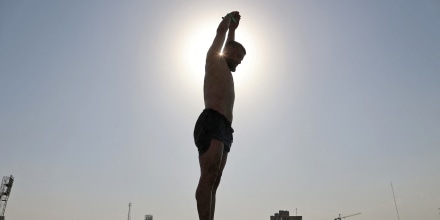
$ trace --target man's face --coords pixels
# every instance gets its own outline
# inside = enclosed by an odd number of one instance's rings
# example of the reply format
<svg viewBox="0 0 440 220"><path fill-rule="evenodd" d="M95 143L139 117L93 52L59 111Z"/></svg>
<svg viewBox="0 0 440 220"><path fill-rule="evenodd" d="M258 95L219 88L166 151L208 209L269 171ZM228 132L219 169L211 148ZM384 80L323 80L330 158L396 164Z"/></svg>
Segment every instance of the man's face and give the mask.
<svg viewBox="0 0 440 220"><path fill-rule="evenodd" d="M231 47L226 51L228 51L224 56L224 58L229 68L232 72L235 72L236 68L241 62L243 59L245 55L244 50L238 47Z"/></svg>

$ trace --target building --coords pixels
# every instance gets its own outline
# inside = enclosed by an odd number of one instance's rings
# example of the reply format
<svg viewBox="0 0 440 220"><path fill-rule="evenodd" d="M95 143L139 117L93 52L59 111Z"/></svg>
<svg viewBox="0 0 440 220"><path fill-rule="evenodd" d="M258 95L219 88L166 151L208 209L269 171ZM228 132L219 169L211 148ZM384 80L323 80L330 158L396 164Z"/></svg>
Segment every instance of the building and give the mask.
<svg viewBox="0 0 440 220"><path fill-rule="evenodd" d="M302 220L302 216L291 216L289 215L289 211L285 210L287 211L280 210L279 213L276 213L272 216L270 216L270 220Z"/></svg>
<svg viewBox="0 0 440 220"><path fill-rule="evenodd" d="M145 215L145 219L143 220L153 220L153 215Z"/></svg>

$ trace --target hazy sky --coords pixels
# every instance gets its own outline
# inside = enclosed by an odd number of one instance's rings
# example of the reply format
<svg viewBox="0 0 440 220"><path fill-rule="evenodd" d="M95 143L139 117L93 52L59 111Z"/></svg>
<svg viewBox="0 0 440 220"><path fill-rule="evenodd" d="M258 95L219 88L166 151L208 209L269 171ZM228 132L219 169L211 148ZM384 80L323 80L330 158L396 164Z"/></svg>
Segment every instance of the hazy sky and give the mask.
<svg viewBox="0 0 440 220"><path fill-rule="evenodd" d="M0 176L14 175L16 179L6 211L6 220L94 220L98 219L115 220L127 219L128 203L132 202L132 220L142 220L145 214L152 214L155 220L197 219L195 191L199 175L198 154L192 138L193 126L203 107L202 88L205 56L222 16L233 10L241 11L242 19L235 37L247 48L247 55L235 73L236 98L233 126L235 130L234 141L218 194L216 219L240 220L244 219L265 220L280 210L298 211L304 220L332 220L340 214L347 215L362 212L349 220L398 219L390 183L393 182L401 220L418 219L440 219L440 0L334 0L216 1L110 1L0 0Z"/></svg>

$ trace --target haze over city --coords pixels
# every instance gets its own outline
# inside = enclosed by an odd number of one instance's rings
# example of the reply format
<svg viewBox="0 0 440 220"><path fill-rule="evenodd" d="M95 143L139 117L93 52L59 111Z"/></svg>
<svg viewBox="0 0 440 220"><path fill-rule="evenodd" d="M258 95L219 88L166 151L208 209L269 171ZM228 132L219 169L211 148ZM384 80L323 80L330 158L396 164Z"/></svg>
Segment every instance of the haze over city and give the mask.
<svg viewBox="0 0 440 220"><path fill-rule="evenodd" d="M73 220L127 220L128 202L132 203L131 220L141 220L147 214L153 215L155 220L198 219L195 192L199 176L198 154L192 135L195 122L203 107L203 81L205 56L223 16L232 11L239 11L242 17L235 38L246 47L247 55L234 73L236 100L234 108L234 140L217 196L216 220L258 219L265 220L280 210L298 211L304 220L332 220L340 214L345 215L362 212L348 220L397 220L396 203L401 219L440 219L440 1L350 0L198 1L193 0L173 1L143 0L105 1L2 0L0 4L0 176L14 175L15 180L5 214L7 220ZM394 187L396 204L393 197L391 181Z"/></svg>

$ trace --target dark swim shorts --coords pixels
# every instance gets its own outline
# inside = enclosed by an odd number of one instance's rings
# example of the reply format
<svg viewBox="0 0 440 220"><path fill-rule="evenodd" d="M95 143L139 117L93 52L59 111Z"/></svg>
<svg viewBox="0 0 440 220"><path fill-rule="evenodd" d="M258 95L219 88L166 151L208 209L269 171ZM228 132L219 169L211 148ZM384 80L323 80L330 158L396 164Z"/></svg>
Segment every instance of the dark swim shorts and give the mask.
<svg viewBox="0 0 440 220"><path fill-rule="evenodd" d="M223 115L215 110L211 109L205 109L200 115L195 125L194 132L194 140L199 152L199 156L206 152L210 145L212 138L223 142L225 152L230 152L231 145L233 141L233 137L232 133L234 132L228 119Z"/></svg>

